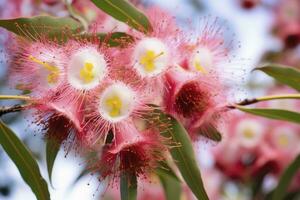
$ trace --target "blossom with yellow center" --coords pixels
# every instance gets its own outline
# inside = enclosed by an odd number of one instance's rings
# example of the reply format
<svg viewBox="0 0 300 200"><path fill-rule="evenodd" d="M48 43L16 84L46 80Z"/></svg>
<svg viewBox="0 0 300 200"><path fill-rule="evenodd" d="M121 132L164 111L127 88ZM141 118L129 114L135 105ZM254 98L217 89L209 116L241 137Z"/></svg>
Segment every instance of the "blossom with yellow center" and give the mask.
<svg viewBox="0 0 300 200"><path fill-rule="evenodd" d="M239 121L236 127L236 129L237 139L240 145L247 148L252 148L259 144L259 143L262 139L264 137L265 131L264 127L262 125L258 120L246 118L240 121Z"/></svg>
<svg viewBox="0 0 300 200"><path fill-rule="evenodd" d="M164 52L162 52L156 55L154 51L150 50L147 50L145 54L141 56L140 63L142 65L143 65L146 72L152 72L156 69L155 64L155 60L160 56L164 54Z"/></svg>
<svg viewBox="0 0 300 200"><path fill-rule="evenodd" d="M195 69L198 71L203 73L207 73L207 72L203 66L201 64L199 59L196 59L194 65L195 65Z"/></svg>
<svg viewBox="0 0 300 200"><path fill-rule="evenodd" d="M72 53L68 62L67 70L66 72L69 85L73 88L79 90L83 90L88 91L93 89L97 87L107 74L107 63L104 55L94 46L86 46L76 50L73 54Z"/></svg>
<svg viewBox="0 0 300 200"><path fill-rule="evenodd" d="M213 65L213 55L211 51L207 48L205 47L202 47L195 49L190 61L191 70L192 70L206 74L207 72L208 71L212 69Z"/></svg>
<svg viewBox="0 0 300 200"><path fill-rule="evenodd" d="M244 131L243 136L244 134L245 138L250 139L254 137L255 136L252 129L249 127L247 127Z"/></svg>
<svg viewBox="0 0 300 200"><path fill-rule="evenodd" d="M134 90L132 88L125 84L121 82L116 82L105 89L101 95L99 101L99 106L98 108L100 113L103 118L113 123L121 121L126 118L131 114L135 104L136 94Z"/></svg>
<svg viewBox="0 0 300 200"><path fill-rule="evenodd" d="M32 61L36 63L41 65L45 69L49 71L49 74L47 76L47 81L49 84L53 84L57 83L59 76L59 72L60 74L59 68L46 62L40 60L36 58L31 55L30 54L29 59Z"/></svg>
<svg viewBox="0 0 300 200"><path fill-rule="evenodd" d="M164 42L157 38L149 38L147 37L138 42L135 48L132 56L132 60L133 66L141 77L154 77L158 75L166 70L168 66L170 61L169 58L169 52L167 47L164 43Z"/></svg>
<svg viewBox="0 0 300 200"><path fill-rule="evenodd" d="M112 117L116 117L120 116L121 112L122 104L122 102L119 96L113 96L113 97L106 99L106 104L109 108L110 107L109 115Z"/></svg>
<svg viewBox="0 0 300 200"><path fill-rule="evenodd" d="M85 62L84 66L80 71L80 77L85 83L89 83L93 81L95 77L94 73L93 72L94 66L93 64L89 62Z"/></svg>
<svg viewBox="0 0 300 200"><path fill-rule="evenodd" d="M278 142L281 147L287 147L289 144L289 139L287 135L283 134L281 134L278 138Z"/></svg>

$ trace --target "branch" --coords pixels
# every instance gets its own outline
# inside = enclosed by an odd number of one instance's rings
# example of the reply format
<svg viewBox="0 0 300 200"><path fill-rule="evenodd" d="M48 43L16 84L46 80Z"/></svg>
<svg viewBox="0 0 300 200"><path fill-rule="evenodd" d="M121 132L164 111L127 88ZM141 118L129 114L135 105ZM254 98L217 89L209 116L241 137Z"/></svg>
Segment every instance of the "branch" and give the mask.
<svg viewBox="0 0 300 200"><path fill-rule="evenodd" d="M4 106L0 107L0 117L5 114L14 112L18 112L26 109L32 105L30 104L23 104L25 105L20 105L8 106Z"/></svg>
<svg viewBox="0 0 300 200"><path fill-rule="evenodd" d="M20 95L0 95L0 100L21 100L28 101L32 99L28 96Z"/></svg>
<svg viewBox="0 0 300 200"><path fill-rule="evenodd" d="M231 109L235 109L238 106L245 106L253 104L260 102L273 100L286 99L300 99L300 94L288 94L284 95L276 95L266 96L250 99L246 99L238 103L236 103L232 105L228 105L227 108Z"/></svg>
<svg viewBox="0 0 300 200"><path fill-rule="evenodd" d="M64 2L71 17L72 17L77 20L81 23L83 27L85 32L88 30L88 26L89 26L87 21L86 21L84 17L83 17L78 13L76 12L72 6L72 2L68 0L65 0Z"/></svg>

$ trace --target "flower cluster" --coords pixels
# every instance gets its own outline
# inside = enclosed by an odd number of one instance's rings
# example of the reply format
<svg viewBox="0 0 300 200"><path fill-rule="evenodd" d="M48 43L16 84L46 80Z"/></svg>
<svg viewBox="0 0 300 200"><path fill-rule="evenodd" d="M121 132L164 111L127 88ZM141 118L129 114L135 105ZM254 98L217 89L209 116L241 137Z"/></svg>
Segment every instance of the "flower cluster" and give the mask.
<svg viewBox="0 0 300 200"><path fill-rule="evenodd" d="M192 139L196 140L202 135L209 134L210 127L217 127L226 101L225 87L222 86L222 79L218 71L226 61L228 53L220 28L206 21L206 28L195 38L187 39L185 33L178 28L173 17L157 8L148 8L146 12L154 28L152 32L147 35L127 28L127 33L133 36L134 41L128 44L112 48L106 42L110 36L109 32L105 40L100 40L96 37L70 39L61 45L41 36L32 41L19 39L10 47L11 57L10 78L12 87L30 91L34 120L47 133L47 137L56 139L60 142L68 142L80 152L96 152L96 157L91 163L91 168L100 172L102 178L119 176L120 172L128 172L142 175L154 169L159 161L165 158L165 151L169 148L168 139L160 135L161 128L168 128L167 124L152 124L146 115L153 109L152 105L156 105L160 109L178 119L188 131Z"/></svg>
<svg viewBox="0 0 300 200"><path fill-rule="evenodd" d="M299 144L300 140L300 131L299 126L287 122L279 121L273 121L262 118L258 118L244 113L232 113L228 128L225 132L226 136L223 142L214 149L213 152L216 162L215 163L215 167L223 172L228 178L238 180L245 183L256 180L269 174L278 180L286 168L295 158L300 152ZM261 105L266 108L278 108L288 110L299 110L300 106L299 102L290 99L288 100L277 100L268 102ZM285 88L284 88L275 90L275 92L294 92ZM298 182L297 184L299 187L300 182Z"/></svg>

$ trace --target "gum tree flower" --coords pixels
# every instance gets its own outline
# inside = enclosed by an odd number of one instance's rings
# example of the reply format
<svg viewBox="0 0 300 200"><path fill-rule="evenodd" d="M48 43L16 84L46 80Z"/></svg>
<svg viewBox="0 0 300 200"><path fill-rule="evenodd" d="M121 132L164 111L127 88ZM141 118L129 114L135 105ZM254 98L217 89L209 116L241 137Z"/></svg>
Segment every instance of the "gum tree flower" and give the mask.
<svg viewBox="0 0 300 200"><path fill-rule="evenodd" d="M63 92L61 98L66 98L70 99L70 103L80 100L84 101L85 97L91 94L100 87L105 80L109 79L109 74L110 68L112 64L112 57L110 57L111 53L104 44L100 44L98 41L94 42L90 41L74 40L66 44L64 50L66 53L66 58L64 61L65 77L65 81L62 87Z"/></svg>
<svg viewBox="0 0 300 200"><path fill-rule="evenodd" d="M49 96L49 92L51 93L55 93L55 91L63 85L64 81L65 72L64 63L66 56L62 48L54 43L48 42L43 42L29 43L25 41L21 41L14 47L10 47L12 52L16 48L17 48L15 53L13 55L14 58L11 64L10 71L10 82L13 87L32 91L31 95L39 97Z"/></svg>
<svg viewBox="0 0 300 200"><path fill-rule="evenodd" d="M214 80L207 76L203 76L200 74L195 74L187 71L183 69L177 68L179 69L169 70L166 74L165 79L166 83L166 87L164 95L163 106L162 106L166 112L174 116L182 122L189 132L193 139L202 132L205 134L209 134L210 127L217 127L219 118L219 113L222 109L222 97L219 92L220 91L216 86L211 84Z"/></svg>
<svg viewBox="0 0 300 200"><path fill-rule="evenodd" d="M101 178L111 177L116 178L123 172L136 174L138 176L143 175L154 169L158 161L162 159L162 153L166 147L160 142L162 141L156 129L148 128L140 130L136 120L143 120L143 114L151 109L145 104L147 103L142 88L133 87L132 84L121 81L113 81L105 84L103 88L99 92L95 92L91 98L91 102L85 107L86 116L85 121L85 130L89 138L90 147L101 145L104 147L102 153L92 165L92 169L100 171ZM111 137L110 141L107 140Z"/></svg>
<svg viewBox="0 0 300 200"><path fill-rule="evenodd" d="M155 29L147 35L133 30L128 32L136 38L135 42L128 46L128 47L123 53L123 58L126 59L124 62L126 66L130 67L138 76L142 80L146 82L148 86L147 89L153 96L157 98L162 95L162 91L164 87L163 80L163 76L170 67L175 66L178 61L179 55L176 49L179 46L178 35L180 31L177 27L175 22L173 18L168 13L164 12L158 8L155 7L145 10L148 15L151 23Z"/></svg>
<svg viewBox="0 0 300 200"><path fill-rule="evenodd" d="M200 20L199 24L200 24L196 31L192 32L188 35L185 33L181 33L180 36L181 43L180 46L181 57L180 66L188 70L196 73L207 74L221 77L224 73L224 67L228 68L229 57L229 53L232 48L232 41L228 42L224 40L224 30L225 28L220 25L220 20L217 18L213 20L211 18L205 17L204 19Z"/></svg>

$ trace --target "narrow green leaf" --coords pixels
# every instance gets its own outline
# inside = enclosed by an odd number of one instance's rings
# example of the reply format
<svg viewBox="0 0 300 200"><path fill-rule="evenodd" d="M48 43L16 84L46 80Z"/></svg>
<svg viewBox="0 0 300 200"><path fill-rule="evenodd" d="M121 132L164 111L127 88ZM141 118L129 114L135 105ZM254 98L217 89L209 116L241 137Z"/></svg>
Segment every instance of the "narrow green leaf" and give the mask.
<svg viewBox="0 0 300 200"><path fill-rule="evenodd" d="M46 158L48 174L51 185L52 185L52 172L55 160L60 149L61 143L52 139L48 139L46 142Z"/></svg>
<svg viewBox="0 0 300 200"><path fill-rule="evenodd" d="M208 124L202 126L199 131L199 134L203 136L216 142L220 142L222 140L222 136L221 134L212 124L208 123Z"/></svg>
<svg viewBox="0 0 300 200"><path fill-rule="evenodd" d="M72 183L71 185L70 183L70 188L73 188L77 182L90 173L90 171L85 167L84 167L73 182Z"/></svg>
<svg viewBox="0 0 300 200"><path fill-rule="evenodd" d="M135 174L131 174L124 172L121 175L120 185L121 199L122 200L136 200L137 194L137 178Z"/></svg>
<svg viewBox="0 0 300 200"><path fill-rule="evenodd" d="M86 39L91 41L96 40L98 40L106 44L110 47L125 47L129 44L133 42L134 42L134 40L133 36L123 32L114 32L112 33L105 33L87 34L80 34L72 36L75 38L82 39Z"/></svg>
<svg viewBox="0 0 300 200"><path fill-rule="evenodd" d="M34 16L36 17L28 18L2 19L0 21L0 26L18 35L34 41L38 40L41 36L46 37L50 39L59 41L63 39L70 34L79 33L82 29L82 25L74 19L66 17L61 18L49 16Z"/></svg>
<svg viewBox="0 0 300 200"><path fill-rule="evenodd" d="M199 200L209 200L207 195L202 181L201 174L196 161L194 152L191 141L186 131L183 127L177 120L172 117L165 114L158 110L154 110L159 117L159 121L163 123L168 123L171 125L169 129L162 130L161 134L165 137L171 139L176 146L170 149L170 152L182 176L191 190L198 199Z"/></svg>
<svg viewBox="0 0 300 200"><path fill-rule="evenodd" d="M130 43L134 42L134 38L130 35L123 32L113 32L115 33L104 34L106 33L101 33L97 34L98 38L105 43L106 43L111 47L122 46L120 47L126 46Z"/></svg>
<svg viewBox="0 0 300 200"><path fill-rule="evenodd" d="M11 130L0 120L0 143L5 151L17 167L24 181L25 181L35 194L38 200L50 200L50 195L48 189L47 183L46 182L41 175L38 165L36 161L31 153L27 148Z"/></svg>
<svg viewBox="0 0 300 200"><path fill-rule="evenodd" d="M68 137L69 133L69 131L67 127L66 129L66 124L68 120L65 117L61 116L60 117L53 120L49 120L48 123L49 124L46 136L46 159L48 174L51 185L52 185L52 172L56 157L64 140Z"/></svg>
<svg viewBox="0 0 300 200"><path fill-rule="evenodd" d="M236 106L236 108L244 112L263 117L273 119L287 121L296 123L300 123L300 113L298 113L286 110L276 109L258 109L254 108L254 109L241 106Z"/></svg>
<svg viewBox="0 0 300 200"><path fill-rule="evenodd" d="M179 182L180 182L180 180L176 174L173 170L168 164L167 162L163 161L161 161L156 169L156 173L159 174L165 174L169 176L170 177L171 177Z"/></svg>
<svg viewBox="0 0 300 200"><path fill-rule="evenodd" d="M290 164L284 172L279 181L278 185L275 190L272 196L272 200L283 200L285 196L287 193L287 189L292 180L296 173L300 171L300 155L298 155L294 161Z"/></svg>
<svg viewBox="0 0 300 200"><path fill-rule="evenodd" d="M300 71L299 71L294 68L289 67L287 66L275 64L270 64L256 69L262 71L272 77L278 81L291 87L299 91L300 91Z"/></svg>
<svg viewBox="0 0 300 200"><path fill-rule="evenodd" d="M168 163L163 162L156 170L156 174L157 174L164 189L166 200L180 200L181 198L181 194L182 190L180 181L176 175L173 171L167 164Z"/></svg>
<svg viewBox="0 0 300 200"><path fill-rule="evenodd" d="M116 19L123 22L128 24L130 26L142 32L146 33L153 30L150 23L147 17L130 3L126 0L92 0L93 3L99 8Z"/></svg>

